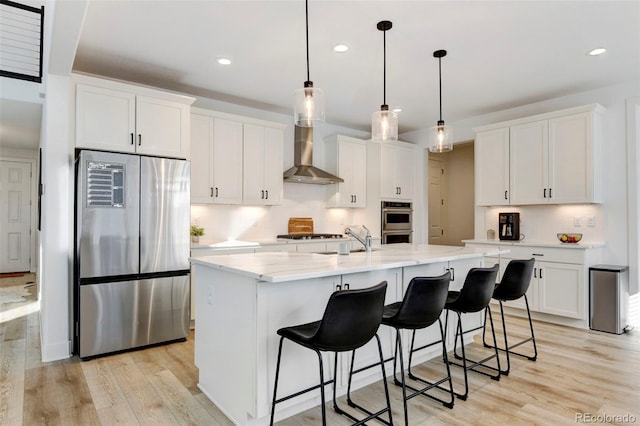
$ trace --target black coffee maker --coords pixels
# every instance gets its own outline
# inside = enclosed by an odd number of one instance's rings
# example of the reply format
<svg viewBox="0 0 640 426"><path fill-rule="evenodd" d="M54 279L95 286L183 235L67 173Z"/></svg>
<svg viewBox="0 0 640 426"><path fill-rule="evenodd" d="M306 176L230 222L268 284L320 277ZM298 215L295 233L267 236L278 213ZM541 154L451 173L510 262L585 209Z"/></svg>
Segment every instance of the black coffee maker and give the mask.
<svg viewBox="0 0 640 426"><path fill-rule="evenodd" d="M499 213L499 222L498 231L500 240L520 240L520 232L519 228L520 220L520 213Z"/></svg>

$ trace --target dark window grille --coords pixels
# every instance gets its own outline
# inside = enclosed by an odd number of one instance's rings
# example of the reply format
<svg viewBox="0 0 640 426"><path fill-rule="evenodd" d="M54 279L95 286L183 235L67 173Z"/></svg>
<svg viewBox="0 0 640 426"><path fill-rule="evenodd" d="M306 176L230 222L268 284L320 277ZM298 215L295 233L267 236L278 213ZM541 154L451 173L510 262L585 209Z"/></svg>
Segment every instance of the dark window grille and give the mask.
<svg viewBox="0 0 640 426"><path fill-rule="evenodd" d="M0 76L26 80L41 83L42 77L43 37L44 15L44 6L37 8L6 0L0 0Z"/></svg>

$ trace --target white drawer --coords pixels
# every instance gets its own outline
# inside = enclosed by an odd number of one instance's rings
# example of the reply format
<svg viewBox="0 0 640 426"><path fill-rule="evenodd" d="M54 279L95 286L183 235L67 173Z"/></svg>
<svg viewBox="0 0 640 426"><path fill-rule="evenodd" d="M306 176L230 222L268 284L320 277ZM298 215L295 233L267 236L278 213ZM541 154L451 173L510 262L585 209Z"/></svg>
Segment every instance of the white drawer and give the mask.
<svg viewBox="0 0 640 426"><path fill-rule="evenodd" d="M522 259L535 258L536 260L562 263L585 264L585 251L581 249L568 249L548 247L522 246L506 246L504 247L510 249L510 253L503 255L504 258L515 259Z"/></svg>

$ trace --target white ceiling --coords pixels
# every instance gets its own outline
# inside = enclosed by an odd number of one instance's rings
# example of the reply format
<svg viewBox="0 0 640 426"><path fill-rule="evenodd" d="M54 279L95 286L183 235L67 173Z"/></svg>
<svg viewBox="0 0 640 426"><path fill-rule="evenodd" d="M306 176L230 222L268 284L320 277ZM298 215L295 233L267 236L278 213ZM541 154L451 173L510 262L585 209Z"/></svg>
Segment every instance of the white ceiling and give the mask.
<svg viewBox="0 0 640 426"><path fill-rule="evenodd" d="M435 50L446 49L449 53L442 61L443 117L447 122L640 78L640 1L347 1L309 0L310 74L315 86L325 90L328 122L369 131L371 114L383 101L383 35L375 26L381 19L393 21L393 28L387 32L387 104L402 107L400 133L434 125L438 118L438 60L432 57ZM304 0L222 1L127 1L90 1L73 69L200 95L287 114L292 113L293 93L306 79L305 32L305 4ZM601 45L609 50L601 57L588 57L585 52ZM347 53L337 54L331 48L338 43L347 43L351 48ZM230 57L233 65L219 66L217 57Z"/></svg>
<svg viewBox="0 0 640 426"><path fill-rule="evenodd" d="M325 90L328 123L369 131L372 112L378 109L383 99L383 36L375 27L380 20L392 20L393 28L387 32L387 104L404 108L400 116L400 133L433 126L438 118L438 60L432 57L435 50L446 49L449 53L442 61L443 118L448 122L592 89L640 79L640 1L493 1L309 0L310 74L315 86ZM88 3L73 70L116 78L291 115L294 93L306 79L305 32L305 6L303 0L224 1L220 0L125 0L121 1L93 0ZM22 125L27 138L39 131L41 110L5 100L0 105L1 145L7 145L6 128ZM589 57L584 52L602 45L609 50L600 57ZM352 49L339 55L331 50L336 43L347 43ZM216 59L225 56L234 62L228 66L218 65Z"/></svg>

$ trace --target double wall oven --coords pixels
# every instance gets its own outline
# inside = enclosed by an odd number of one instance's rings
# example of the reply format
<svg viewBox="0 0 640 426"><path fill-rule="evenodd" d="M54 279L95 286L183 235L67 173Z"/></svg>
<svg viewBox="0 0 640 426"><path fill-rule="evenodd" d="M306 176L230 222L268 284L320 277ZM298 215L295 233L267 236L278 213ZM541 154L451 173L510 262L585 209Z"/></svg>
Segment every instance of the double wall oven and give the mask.
<svg viewBox="0 0 640 426"><path fill-rule="evenodd" d="M411 202L381 201L381 232L382 244L403 243L411 243L413 230L412 227L412 219L413 211Z"/></svg>

